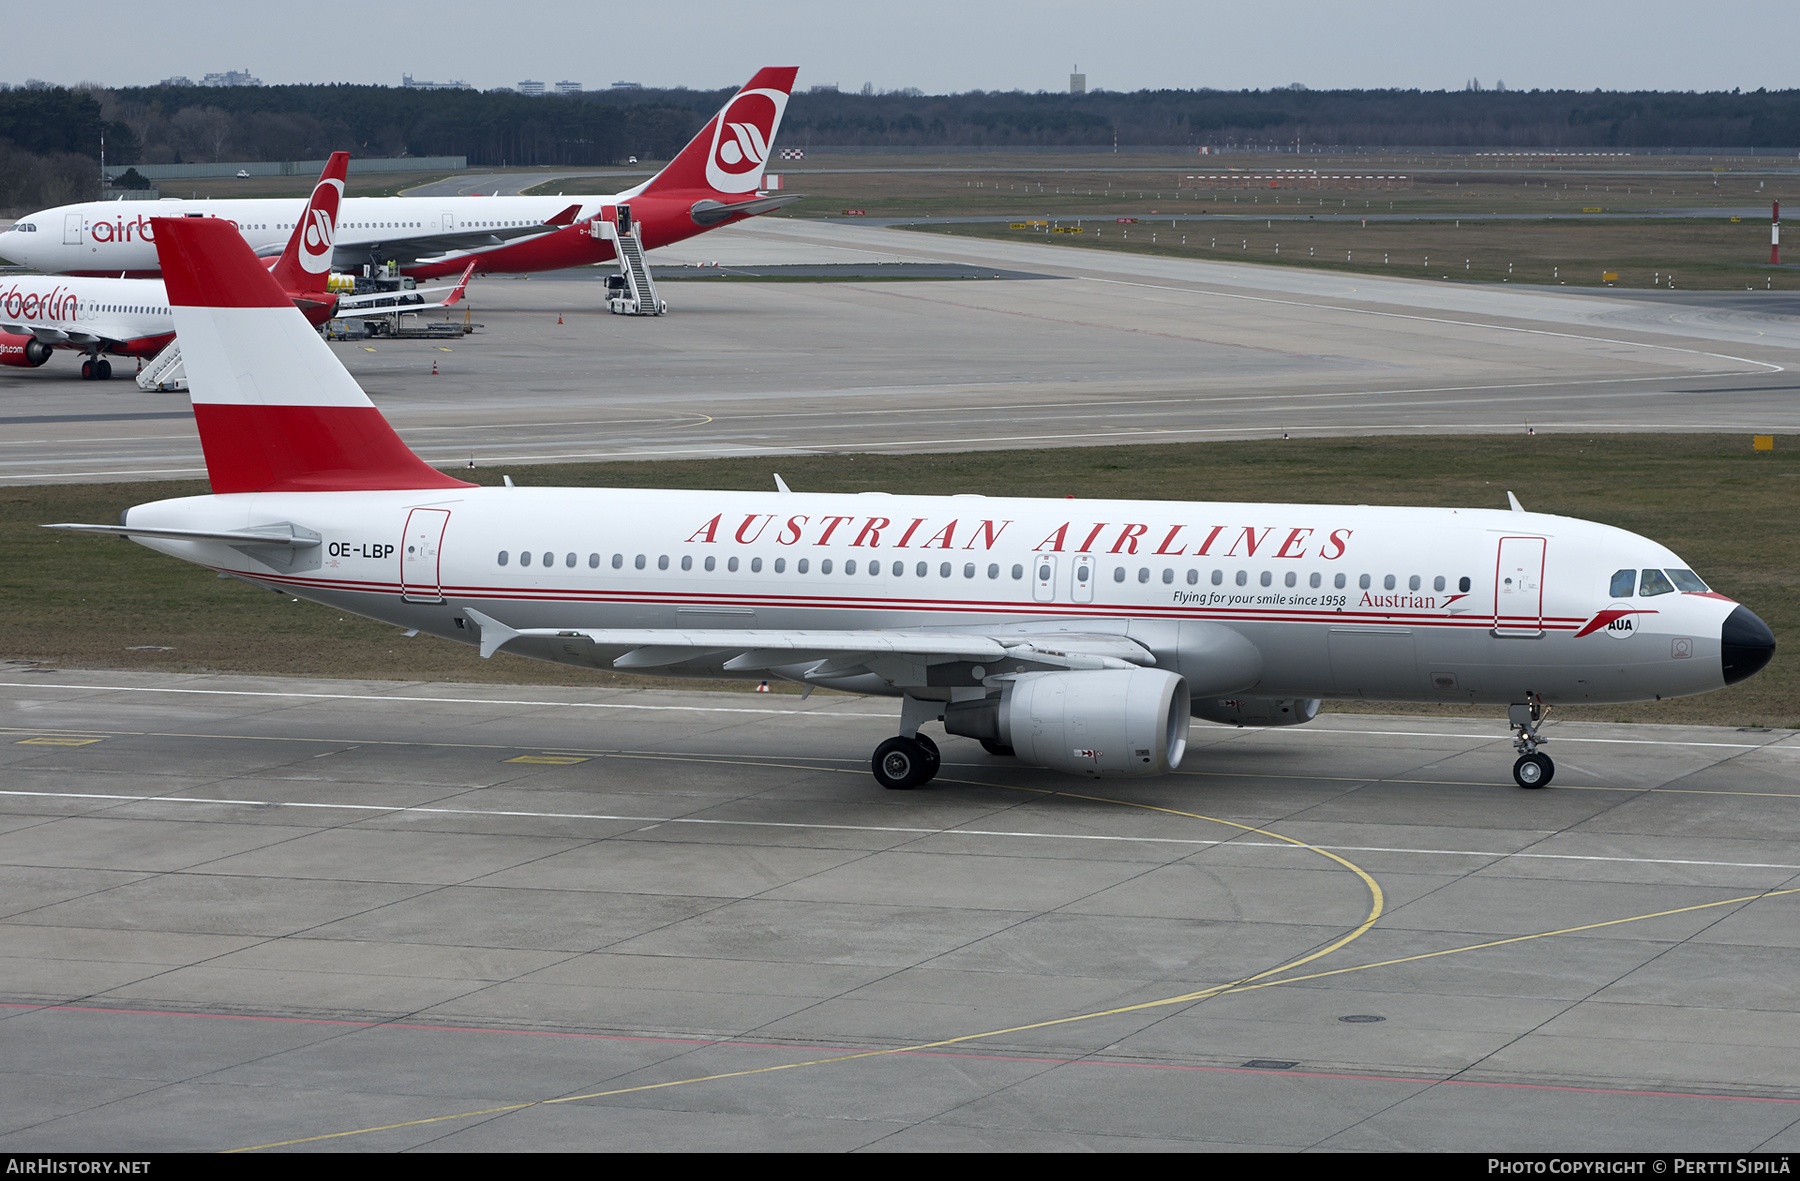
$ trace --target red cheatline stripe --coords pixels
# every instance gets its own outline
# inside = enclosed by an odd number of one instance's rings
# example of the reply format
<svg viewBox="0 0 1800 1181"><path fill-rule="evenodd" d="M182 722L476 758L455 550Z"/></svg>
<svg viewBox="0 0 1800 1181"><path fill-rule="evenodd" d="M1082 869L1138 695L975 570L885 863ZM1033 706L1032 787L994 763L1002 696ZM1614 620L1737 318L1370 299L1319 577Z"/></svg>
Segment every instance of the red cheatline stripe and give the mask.
<svg viewBox="0 0 1800 1181"><path fill-rule="evenodd" d="M1371 612L1262 613L1241 609L1138 605L1100 605L1014 600L997 601L754 595L706 596L700 593L548 590L536 592L497 588L445 586L438 592L447 597L538 603L562 603L586 605L685 606L843 610L881 610L978 614L1009 613L1097 619L1163 618L1245 623L1371 624L1485 631L1497 625L1491 616L1444 618L1380 614ZM327 590L392 596L403 593L399 583L358 582L290 577L255 571L237 571L250 579L306 590ZM1546 618L1540 628L1549 632L1574 630L1581 620ZM1501 626L1537 625L1535 620L1502 621ZM413 588L415 595L436 589L422 586Z"/></svg>

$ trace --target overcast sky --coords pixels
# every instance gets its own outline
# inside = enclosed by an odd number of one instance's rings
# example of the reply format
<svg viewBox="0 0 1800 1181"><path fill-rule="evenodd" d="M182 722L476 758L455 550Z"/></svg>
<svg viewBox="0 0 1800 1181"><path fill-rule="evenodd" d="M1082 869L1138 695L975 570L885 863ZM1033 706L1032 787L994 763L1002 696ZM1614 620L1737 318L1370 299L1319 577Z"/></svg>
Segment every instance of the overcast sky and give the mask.
<svg viewBox="0 0 1800 1181"><path fill-rule="evenodd" d="M1470 77L1515 88L1717 90L1800 87L1800 5L1791 0L1751 0L1718 8L1691 0L1514 0L1510 4L1378 0L1363 4L1302 0L1272 4L1145 0L1077 4L1054 0L1002 5L930 0L881 5L799 0L762 5L723 0L607 5L558 0L501 5L463 0L347 7L183 0L164 8L139 0L86 0L68 25L51 13L49 26L27 32L14 12L0 57L0 81L142 85L170 76L245 69L269 84L344 82L398 85L403 72L427 80L463 79L481 88L568 79L599 90L618 80L709 89L738 85L762 64L799 65L799 85L917 87L929 93L987 90L1064 90L1077 62L1091 89L1260 88L1279 86L1460 89Z"/></svg>

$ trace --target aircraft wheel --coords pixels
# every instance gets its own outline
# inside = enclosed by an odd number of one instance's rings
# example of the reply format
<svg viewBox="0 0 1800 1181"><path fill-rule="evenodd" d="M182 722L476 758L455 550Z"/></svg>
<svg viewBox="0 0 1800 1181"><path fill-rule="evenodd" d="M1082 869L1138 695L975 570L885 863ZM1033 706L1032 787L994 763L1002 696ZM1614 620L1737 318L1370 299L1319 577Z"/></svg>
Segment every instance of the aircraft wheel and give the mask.
<svg viewBox="0 0 1800 1181"><path fill-rule="evenodd" d="M82 361L80 372L81 379L86 380L93 380L95 372L94 362L91 359Z"/></svg>
<svg viewBox="0 0 1800 1181"><path fill-rule="evenodd" d="M1536 789L1547 787L1552 781L1554 774L1554 765L1550 757L1542 753L1532 753L1521 756L1516 762L1513 769L1514 780L1521 788Z"/></svg>
<svg viewBox="0 0 1800 1181"><path fill-rule="evenodd" d="M99 359L94 366L94 374L95 380L105 381L110 379L112 375L112 368L109 361L104 359Z"/></svg>
<svg viewBox="0 0 1800 1181"><path fill-rule="evenodd" d="M885 788L892 790L903 790L918 786L929 780L935 770L935 761L930 758L925 747L913 739L894 737L881 744L872 756L871 769L878 782Z"/></svg>
<svg viewBox="0 0 1800 1181"><path fill-rule="evenodd" d="M991 755L999 757L1016 757L1014 748L991 740L983 739L979 741L984 750Z"/></svg>

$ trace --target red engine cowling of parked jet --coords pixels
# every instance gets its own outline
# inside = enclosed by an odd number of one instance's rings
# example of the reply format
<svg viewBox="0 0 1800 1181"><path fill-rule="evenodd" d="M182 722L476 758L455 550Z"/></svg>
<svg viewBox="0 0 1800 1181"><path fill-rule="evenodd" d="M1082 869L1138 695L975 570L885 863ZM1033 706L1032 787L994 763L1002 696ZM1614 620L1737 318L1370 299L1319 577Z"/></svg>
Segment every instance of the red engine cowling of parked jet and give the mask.
<svg viewBox="0 0 1800 1181"><path fill-rule="evenodd" d="M951 703L944 713L945 731L1009 746L1023 763L1090 777L1153 776L1178 768L1185 751L1190 717L1188 689L1182 677L1162 669L1139 668L1025 673L1010 680L999 697Z"/></svg>
<svg viewBox="0 0 1800 1181"><path fill-rule="evenodd" d="M35 367L43 365L49 358L53 350L32 336L0 333L0 364L18 367Z"/></svg>
<svg viewBox="0 0 1800 1181"><path fill-rule="evenodd" d="M1319 699L1287 699L1239 697L1230 699L1194 699L1191 704L1191 715L1212 722L1241 727L1266 727L1294 725L1309 722L1317 716L1321 703Z"/></svg>

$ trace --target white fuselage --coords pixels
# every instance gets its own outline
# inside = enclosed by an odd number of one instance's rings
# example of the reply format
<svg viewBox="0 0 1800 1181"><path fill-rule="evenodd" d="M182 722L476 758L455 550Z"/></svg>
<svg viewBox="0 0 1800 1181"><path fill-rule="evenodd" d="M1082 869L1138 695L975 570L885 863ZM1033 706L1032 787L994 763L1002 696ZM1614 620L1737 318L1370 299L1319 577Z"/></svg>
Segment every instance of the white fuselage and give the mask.
<svg viewBox="0 0 1800 1181"><path fill-rule="evenodd" d="M124 343L166 337L174 333L173 320L161 279L116 279L85 277L43 277L26 275L0 279L0 330L39 335L42 340L54 341L58 335L96 337L106 341Z"/></svg>
<svg viewBox="0 0 1800 1181"><path fill-rule="evenodd" d="M229 220L257 253L280 252L308 204L303 198L194 200L167 198L154 202L90 202L53 208L24 217L0 237L0 256L45 274L153 273L159 270L151 217L200 216ZM405 197L344 198L340 204L334 242L339 250L444 234L516 229L538 225L577 204L579 222L629 194L604 195L411 198Z"/></svg>
<svg viewBox="0 0 1800 1181"><path fill-rule="evenodd" d="M151 548L325 604L468 643L477 637L462 612L472 608L515 629L916 629L1129 635L1189 682L1195 694L1506 703L1533 693L1548 701L1618 702L1705 692L1722 686L1720 625L1737 605L1710 591L1615 595L1622 572L1683 567L1667 548L1612 526L1535 513L1458 509L600 489L472 488L424 492L252 493L153 502L129 510L130 526L235 531L287 526L320 539L316 548L276 552L219 541L138 538ZM1184 626L1229 627L1256 647L1260 668L1218 667L1184 643ZM537 637L507 650L577 665L607 667L624 651ZM658 674L721 676L723 657L699 656Z"/></svg>

